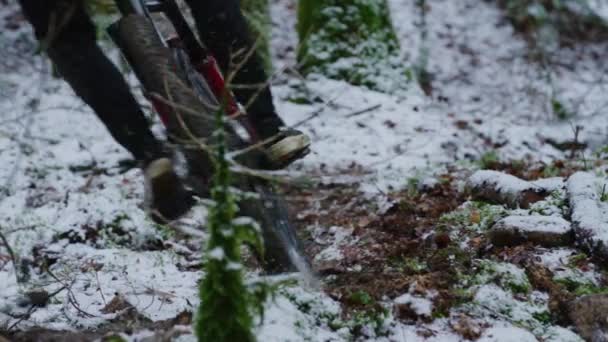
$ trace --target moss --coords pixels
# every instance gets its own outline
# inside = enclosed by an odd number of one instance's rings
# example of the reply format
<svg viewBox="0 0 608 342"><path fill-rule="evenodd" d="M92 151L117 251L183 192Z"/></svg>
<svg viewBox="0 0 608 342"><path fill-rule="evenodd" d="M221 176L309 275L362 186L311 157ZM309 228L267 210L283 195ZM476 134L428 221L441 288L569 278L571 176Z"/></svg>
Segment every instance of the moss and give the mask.
<svg viewBox="0 0 608 342"><path fill-rule="evenodd" d="M480 158L478 162L480 168L483 169L490 169L500 162L500 159L497 152L494 149L483 154Z"/></svg>
<svg viewBox="0 0 608 342"><path fill-rule="evenodd" d="M548 311L543 311L539 312L536 312L532 314L533 318L540 322L541 323L547 325L552 323L553 321L553 319L551 313Z"/></svg>
<svg viewBox="0 0 608 342"><path fill-rule="evenodd" d="M270 51L270 40L271 20L269 12L269 5L268 0L241 0L241 5L242 11L247 20L251 30L256 40L258 54L263 61L265 68L269 74L272 70L272 65Z"/></svg>
<svg viewBox="0 0 608 342"><path fill-rule="evenodd" d="M391 23L386 0L300 0L298 11L298 31L301 43L298 59L301 64L301 71L305 74L318 73L334 79L344 80L352 84L365 86L375 90L390 92L403 88L407 82L407 73L399 58L399 45Z"/></svg>
<svg viewBox="0 0 608 342"><path fill-rule="evenodd" d="M521 294L527 294L531 292L532 287L524 271L509 263L499 263L486 260L482 260L478 262L478 271L472 280L472 284L480 284L495 283L505 289L509 289L512 293Z"/></svg>
<svg viewBox="0 0 608 342"><path fill-rule="evenodd" d="M483 231L488 229L497 221L508 214L503 206L490 204L478 201L471 201L456 210L441 216L439 220L440 223L445 226L457 226L475 231L479 230Z"/></svg>
<svg viewBox="0 0 608 342"><path fill-rule="evenodd" d="M608 293L608 287L598 286L590 282L582 281L578 279L568 278L560 278L553 280L557 283L562 285L570 292L577 296L581 296L593 294L604 294Z"/></svg>
<svg viewBox="0 0 608 342"><path fill-rule="evenodd" d="M371 327L376 335L377 336L388 336L389 332L386 328L386 320L389 316L389 311L385 308L378 305L370 309L355 312L350 320L346 322L346 324L354 338L356 338L362 335L364 327Z"/></svg>
<svg viewBox="0 0 608 342"><path fill-rule="evenodd" d="M572 118L577 115L573 112L566 108L566 107L559 99L555 98L551 99L551 104L552 110L555 116L560 120L567 120Z"/></svg>
<svg viewBox="0 0 608 342"><path fill-rule="evenodd" d="M101 341L106 342L126 342L126 340L120 336L118 335L110 335L112 336L107 336L102 338Z"/></svg>
<svg viewBox="0 0 608 342"><path fill-rule="evenodd" d="M373 298L366 292L362 290L358 290L351 294L348 299L349 302L356 305L366 306L371 304L375 302Z"/></svg>

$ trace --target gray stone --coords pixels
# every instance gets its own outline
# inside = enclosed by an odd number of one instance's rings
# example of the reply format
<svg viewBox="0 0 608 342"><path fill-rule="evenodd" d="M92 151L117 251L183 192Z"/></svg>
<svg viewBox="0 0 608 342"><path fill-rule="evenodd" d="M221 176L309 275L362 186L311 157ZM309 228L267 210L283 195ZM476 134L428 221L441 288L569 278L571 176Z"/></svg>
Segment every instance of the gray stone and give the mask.
<svg viewBox="0 0 608 342"><path fill-rule="evenodd" d="M491 241L495 246L510 246L517 245L529 242L546 247L552 247L568 245L573 243L573 233L570 222L556 216L545 216L536 215L532 216L509 216L498 221L490 230L488 234Z"/></svg>

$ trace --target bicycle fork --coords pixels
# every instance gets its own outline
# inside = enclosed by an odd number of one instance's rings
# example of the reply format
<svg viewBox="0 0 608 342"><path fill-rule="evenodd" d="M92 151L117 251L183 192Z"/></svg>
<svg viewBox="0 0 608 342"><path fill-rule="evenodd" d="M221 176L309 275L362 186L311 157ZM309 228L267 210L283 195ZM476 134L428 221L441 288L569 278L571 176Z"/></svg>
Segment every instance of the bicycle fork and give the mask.
<svg viewBox="0 0 608 342"><path fill-rule="evenodd" d="M180 63L197 95L205 101L209 101L211 96L215 97L215 102L219 104L229 118L239 123L246 131L250 143L256 143L260 141L259 136L248 119L245 109L237 102L233 93L229 90L216 60L207 48L200 43L184 17L176 2L172 0L115 0L120 12L123 16L134 15L140 15L147 18L162 42L168 47L178 51L184 51L187 58L179 55L175 56L176 63ZM175 29L177 35L167 38L163 37L157 27L151 15L153 13L164 13ZM163 122L166 123L171 112L166 103L146 95ZM121 39L118 33L117 26L122 18L106 29L116 46L121 47ZM129 56L124 57L129 61Z"/></svg>

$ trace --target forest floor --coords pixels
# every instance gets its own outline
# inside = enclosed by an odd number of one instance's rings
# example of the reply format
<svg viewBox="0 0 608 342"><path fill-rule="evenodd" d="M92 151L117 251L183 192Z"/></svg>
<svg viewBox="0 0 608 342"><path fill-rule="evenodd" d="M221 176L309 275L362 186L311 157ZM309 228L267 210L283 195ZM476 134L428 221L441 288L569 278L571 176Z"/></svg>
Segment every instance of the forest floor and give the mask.
<svg viewBox="0 0 608 342"><path fill-rule="evenodd" d="M307 186L286 185L284 189L294 222L321 284L317 289L302 281L283 286L268 304L257 334L260 341L579 341L606 332L608 277L601 254L574 236L571 229L585 219L575 213L577 184L573 179L590 179L595 222L602 231L608 230L607 162L608 150L607 43L577 42L552 51L547 63L536 60L525 36L514 30L503 11L492 2L476 0L428 0L426 19L427 38L422 40L419 9L410 0L390 0L391 11L403 52L404 70L412 66L425 48L429 54L426 68L434 76L424 91L415 82L398 94L383 94L316 76L303 80L291 69L296 65L295 0L272 1L275 103L286 121L312 136L312 154L289 169L290 177L307 177ZM189 325L198 302L197 283L203 274L199 266L206 234L203 227L207 209L199 205L172 226L156 225L143 211L143 178L126 151L114 142L100 122L61 80L53 78L48 61L34 54L37 47L15 4L0 7L0 232L7 241L0 243L0 335L13 340L90 340L115 334L132 341L195 341ZM470 191L471 175L484 168L511 174L546 192L542 199L521 210L499 200L487 203ZM527 240L500 246L491 233L509 216L528 222L553 222L542 233L554 233L559 225L566 226L562 243L544 247ZM38 293L51 294L45 305L31 305L23 298ZM270 282L300 278L292 274L264 278ZM246 278L256 280L263 276L253 265ZM608 6L596 0L598 12L608 18ZM554 98L569 109L556 114ZM539 223L529 231L542 231L546 225ZM155 123L154 130L162 136L161 126ZM592 297L593 305L578 300ZM509 177L508 185L521 184ZM108 49L115 60L118 52Z"/></svg>

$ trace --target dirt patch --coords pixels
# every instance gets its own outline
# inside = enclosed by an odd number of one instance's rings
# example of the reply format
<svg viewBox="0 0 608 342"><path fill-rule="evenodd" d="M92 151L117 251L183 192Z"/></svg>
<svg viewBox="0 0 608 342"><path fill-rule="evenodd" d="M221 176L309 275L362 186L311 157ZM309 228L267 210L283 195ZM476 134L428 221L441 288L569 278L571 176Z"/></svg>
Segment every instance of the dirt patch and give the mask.
<svg viewBox="0 0 608 342"><path fill-rule="evenodd" d="M445 315L453 305L463 299L451 291L457 275L470 265L471 257L457 247L450 237L449 228L440 223L441 216L454 210L466 200L465 195L458 192L451 176L442 176L436 185L418 191L406 190L390 194L393 205L380 214L375 200L369 200L357 193L354 186L335 185L322 187L313 191L292 190L290 194L292 211L299 214L294 217L294 222L302 234L307 243L307 252L312 260L323 247L314 241L310 234L311 226L336 226L352 229L352 243L341 247L342 259L330 261L330 268L322 261L313 261L313 267L325 276L326 292L333 298L341 302L346 315L365 309L373 310L378 301L396 297L410 291L423 295L431 291L437 295L433 297L435 315Z"/></svg>
<svg viewBox="0 0 608 342"><path fill-rule="evenodd" d="M542 178L557 177L564 177L566 178L584 168L566 160L556 160L550 163L519 161L510 161L506 162L496 161L492 161L484 163L484 169L499 171L512 175L525 180L532 181Z"/></svg>

